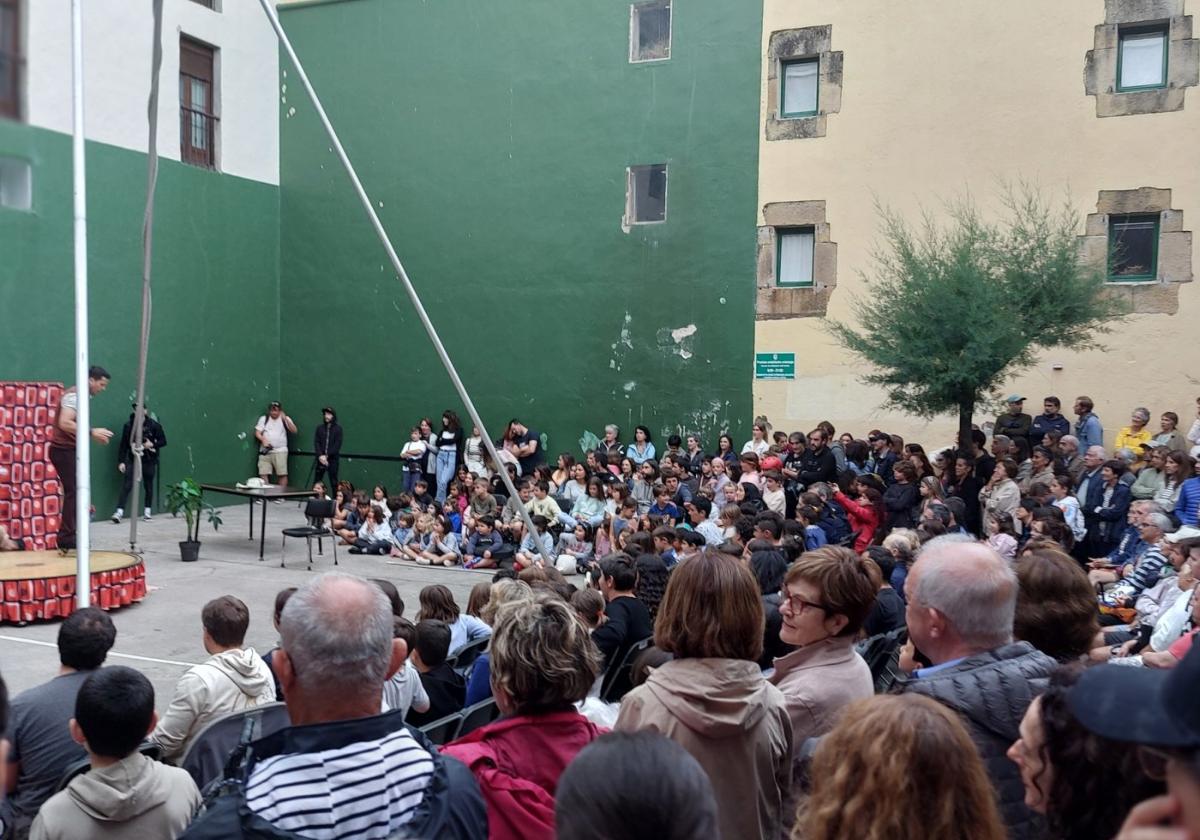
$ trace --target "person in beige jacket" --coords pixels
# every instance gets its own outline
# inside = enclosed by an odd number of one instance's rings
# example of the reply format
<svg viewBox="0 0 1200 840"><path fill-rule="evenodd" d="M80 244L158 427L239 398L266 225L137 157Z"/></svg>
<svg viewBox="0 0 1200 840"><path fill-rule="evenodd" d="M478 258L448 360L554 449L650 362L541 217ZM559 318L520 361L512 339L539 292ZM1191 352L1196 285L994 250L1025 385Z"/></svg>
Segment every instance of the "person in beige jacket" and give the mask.
<svg viewBox="0 0 1200 840"><path fill-rule="evenodd" d="M184 674L177 685L171 705L148 739L163 747L165 758L175 760L182 758L191 742L207 723L222 715L274 702L276 698L273 676L263 660L253 649L242 647L249 622L249 612L245 604L235 597L226 595L208 602L202 610L203 644L210 657Z"/></svg>
<svg viewBox="0 0 1200 840"><path fill-rule="evenodd" d="M845 547L827 546L805 553L789 567L784 581L780 607L781 619L780 640L797 648L776 660L770 680L782 692L793 731L794 760L799 759L805 740L828 734L848 704L873 696L873 681L869 667L854 648L856 637L875 603L882 576L877 564ZM790 791L784 802L784 825L790 828L796 816L797 791Z"/></svg>
<svg viewBox="0 0 1200 840"><path fill-rule="evenodd" d="M156 722L153 687L143 674L120 665L96 670L82 685L76 698L75 716L69 723L71 735L87 752L91 767L43 804L30 829L30 840L107 840L172 840L185 830L199 808L202 797L187 771L155 761L139 752L139 744Z"/></svg>
<svg viewBox="0 0 1200 840"><path fill-rule="evenodd" d="M760 594L753 575L743 563L709 549L678 566L670 577L655 624L655 645L676 657L653 671L645 682L623 698L615 728L620 731L652 730L671 738L696 758L710 778L716 796L721 837L727 840L779 837L783 822L782 807L792 782L792 731L782 693L763 678L756 661L762 650L764 619Z"/></svg>

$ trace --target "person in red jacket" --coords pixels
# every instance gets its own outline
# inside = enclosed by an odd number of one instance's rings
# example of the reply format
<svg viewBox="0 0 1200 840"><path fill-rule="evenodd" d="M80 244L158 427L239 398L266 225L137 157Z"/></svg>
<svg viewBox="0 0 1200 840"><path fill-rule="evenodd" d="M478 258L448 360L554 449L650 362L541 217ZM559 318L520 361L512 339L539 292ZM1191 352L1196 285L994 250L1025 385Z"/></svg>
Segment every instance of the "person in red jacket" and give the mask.
<svg viewBox="0 0 1200 840"><path fill-rule="evenodd" d="M883 505L881 493L874 488L855 481L853 489L857 491L857 499L852 499L839 490L833 497L846 509L852 531L857 534L853 549L860 554L873 544L876 533L886 519L886 512Z"/></svg>
<svg viewBox="0 0 1200 840"><path fill-rule="evenodd" d="M574 704L584 699L600 672L600 656L587 630L568 603L546 592L537 594L503 604L496 613L489 650L492 691L503 717L443 747L442 751L466 764L478 781L487 806L489 840L555 840L555 795L560 775L577 754L603 732L577 711Z"/></svg>

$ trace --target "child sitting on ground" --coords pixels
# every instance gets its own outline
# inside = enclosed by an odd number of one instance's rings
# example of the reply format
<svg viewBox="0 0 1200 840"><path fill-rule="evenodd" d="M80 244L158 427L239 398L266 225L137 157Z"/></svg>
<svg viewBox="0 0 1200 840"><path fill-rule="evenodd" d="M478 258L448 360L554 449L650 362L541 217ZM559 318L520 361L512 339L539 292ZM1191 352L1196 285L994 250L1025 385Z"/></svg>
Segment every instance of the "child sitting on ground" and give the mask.
<svg viewBox="0 0 1200 840"><path fill-rule="evenodd" d="M433 524L431 544L416 561L423 565L433 565L456 566L461 560L461 553L458 531L452 524L447 516L436 517Z"/></svg>
<svg viewBox="0 0 1200 840"><path fill-rule="evenodd" d="M559 552L556 562L557 569L565 575L585 573L594 558L593 547L593 530L591 526L585 523L578 523L570 534L564 531L559 540Z"/></svg>
<svg viewBox="0 0 1200 840"><path fill-rule="evenodd" d="M428 565L428 561L423 558L423 554L431 547L435 520L431 514L422 514L415 518L412 534L409 542L400 548L401 556L405 559L413 560L424 565Z"/></svg>
<svg viewBox="0 0 1200 840"><path fill-rule="evenodd" d="M463 515L454 501L448 498L443 504L442 509L442 516L448 524L452 532L457 536L463 536L467 529L463 522Z"/></svg>
<svg viewBox="0 0 1200 840"><path fill-rule="evenodd" d="M384 513L385 517L390 515L388 497L386 488L382 485L376 485L373 489L370 504L375 507L377 507Z"/></svg>
<svg viewBox="0 0 1200 840"><path fill-rule="evenodd" d="M392 532L394 545L390 556L408 559L403 549L412 542L415 525L415 514L410 511L401 511L397 518L397 525Z"/></svg>
<svg viewBox="0 0 1200 840"><path fill-rule="evenodd" d="M343 544L352 545L357 540L360 529L366 522L371 507L369 501L363 496L356 494L354 509L350 511L341 529L337 531L338 536L343 540Z"/></svg>
<svg viewBox="0 0 1200 840"><path fill-rule="evenodd" d="M786 498L783 486L783 478L781 472L774 470L770 470L763 474L763 478L765 487L762 494L762 499L767 510L773 511L783 516L786 511Z"/></svg>
<svg viewBox="0 0 1200 840"><path fill-rule="evenodd" d="M414 506L419 507L421 511L428 512L434 503L434 498L428 493L428 484L423 478L415 482L412 493L412 502Z"/></svg>
<svg viewBox="0 0 1200 840"><path fill-rule="evenodd" d="M475 521L484 516L489 516L494 519L498 512L498 506L495 498L490 491L490 486L487 480L480 478L474 482L472 493L469 505L464 513L464 526L469 529L473 529Z"/></svg>
<svg viewBox="0 0 1200 840"><path fill-rule="evenodd" d="M496 521L490 516L482 516L475 523L474 529L463 551L463 566L468 569L483 568L496 568L498 559L493 554L501 549L503 542L494 527Z"/></svg>
<svg viewBox="0 0 1200 840"><path fill-rule="evenodd" d="M541 515L549 522L557 522L562 512L555 500L549 496L549 483L544 480L538 480L533 485L533 497L525 506L530 515Z"/></svg>
<svg viewBox="0 0 1200 840"><path fill-rule="evenodd" d="M366 522L361 526L353 546L349 552L353 554L368 554L381 555L388 554L393 547L392 533L384 513L378 506L370 505L368 511Z"/></svg>
<svg viewBox="0 0 1200 840"><path fill-rule="evenodd" d="M546 531L549 525L547 518L539 514L534 514L531 518L537 534L526 534L514 558L514 567L519 570L532 566L541 567L545 565L541 549L553 559L553 536Z"/></svg>

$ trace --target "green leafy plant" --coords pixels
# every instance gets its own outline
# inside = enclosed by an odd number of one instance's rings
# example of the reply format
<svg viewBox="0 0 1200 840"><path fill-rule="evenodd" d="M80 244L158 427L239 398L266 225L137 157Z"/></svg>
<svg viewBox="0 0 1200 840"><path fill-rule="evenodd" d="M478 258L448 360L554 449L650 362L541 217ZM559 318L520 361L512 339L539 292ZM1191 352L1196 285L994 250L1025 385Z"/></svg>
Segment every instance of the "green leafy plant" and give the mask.
<svg viewBox="0 0 1200 840"><path fill-rule="evenodd" d="M881 207L882 243L875 253L876 271L864 278L868 293L852 302L857 328L833 320L828 326L838 344L872 367L862 381L883 388L885 405L926 418L945 412L958 413L960 439L968 441L976 407L998 398L1000 387L1008 377L1034 364L1039 352L1050 348L1085 349L1101 347L1097 338L1117 325L1125 312L1105 291L1103 266L1090 265L1080 258L1078 214L1066 200L1056 207L1030 186L1007 187L1000 196L1003 212L998 220L986 220L969 198L948 204L943 225L927 214L916 230L894 212Z"/></svg>
<svg viewBox="0 0 1200 840"><path fill-rule="evenodd" d="M193 478L185 478L167 488L166 506L173 516L183 514L187 525L187 541L196 543L199 539L199 530L202 514L207 514L208 520L216 531L223 522L219 510L203 499L203 491Z"/></svg>

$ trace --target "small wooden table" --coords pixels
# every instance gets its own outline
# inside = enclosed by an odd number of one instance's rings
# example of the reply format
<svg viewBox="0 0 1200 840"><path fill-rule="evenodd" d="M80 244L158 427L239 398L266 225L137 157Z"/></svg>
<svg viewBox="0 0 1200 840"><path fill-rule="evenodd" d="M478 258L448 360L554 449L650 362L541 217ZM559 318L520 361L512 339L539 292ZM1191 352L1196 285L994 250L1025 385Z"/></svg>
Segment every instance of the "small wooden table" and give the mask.
<svg viewBox="0 0 1200 840"><path fill-rule="evenodd" d="M263 507L260 522L260 546L259 561L264 560L266 510L269 501L312 498L316 495L312 490L292 489L273 484L262 488L242 488L227 485L201 484L201 489L212 492L244 497L249 500L250 508L249 539L253 541L253 517L256 503L261 502Z"/></svg>

